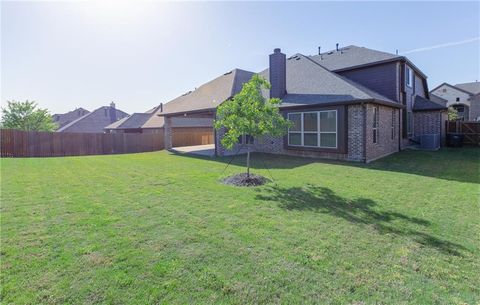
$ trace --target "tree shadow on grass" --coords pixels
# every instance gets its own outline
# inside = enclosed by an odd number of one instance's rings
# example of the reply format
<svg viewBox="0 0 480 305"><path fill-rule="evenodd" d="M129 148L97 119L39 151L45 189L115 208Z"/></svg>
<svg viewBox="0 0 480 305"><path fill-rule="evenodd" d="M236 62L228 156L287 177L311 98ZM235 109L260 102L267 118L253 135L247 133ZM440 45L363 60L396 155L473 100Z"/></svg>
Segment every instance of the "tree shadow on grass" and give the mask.
<svg viewBox="0 0 480 305"><path fill-rule="evenodd" d="M257 200L270 201L277 202L281 208L286 210L309 211L332 215L346 220L350 222L366 225L372 225L379 234L390 234L401 236L408 237L423 245L437 250L446 254L462 256L461 251L467 249L461 245L440 239L431 235L417 230L413 227L426 227L430 226L430 222L420 218L412 217L397 212L375 210L376 203L372 199L361 198L352 200L338 196L329 188L315 186L310 184L303 187L299 187L285 188L277 186L267 188L259 191L256 197Z"/></svg>

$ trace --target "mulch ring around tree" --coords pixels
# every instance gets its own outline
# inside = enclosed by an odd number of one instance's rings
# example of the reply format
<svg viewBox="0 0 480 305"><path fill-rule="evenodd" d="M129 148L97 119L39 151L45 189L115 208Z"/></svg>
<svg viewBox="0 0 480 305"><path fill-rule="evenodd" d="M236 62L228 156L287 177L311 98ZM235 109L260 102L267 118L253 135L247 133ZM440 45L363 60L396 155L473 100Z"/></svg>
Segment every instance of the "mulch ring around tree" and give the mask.
<svg viewBox="0 0 480 305"><path fill-rule="evenodd" d="M228 185L241 186L248 187L259 186L267 183L271 181L270 180L264 177L259 175L251 174L248 177L246 173L239 173L241 174L236 174L223 179L221 182Z"/></svg>

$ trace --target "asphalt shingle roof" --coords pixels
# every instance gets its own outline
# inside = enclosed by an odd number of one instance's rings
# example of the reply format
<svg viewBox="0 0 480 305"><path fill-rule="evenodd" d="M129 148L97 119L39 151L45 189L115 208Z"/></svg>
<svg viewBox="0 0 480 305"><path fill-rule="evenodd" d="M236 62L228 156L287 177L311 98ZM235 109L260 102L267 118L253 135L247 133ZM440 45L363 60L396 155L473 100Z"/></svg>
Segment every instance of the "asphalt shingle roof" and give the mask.
<svg viewBox="0 0 480 305"><path fill-rule="evenodd" d="M339 75L329 71L308 57L300 54L296 54L288 59L286 64L287 78L287 94L282 99L281 107L289 107L287 106L326 104L352 101L359 100L370 100L374 99L397 105L399 104L377 93ZM259 74L269 80L269 68L259 73ZM270 93L266 90L263 94L268 98Z"/></svg>
<svg viewBox="0 0 480 305"><path fill-rule="evenodd" d="M443 106L439 104L427 99L417 95L415 98L413 107L413 111L417 111L436 110L445 110L448 108L445 106Z"/></svg>
<svg viewBox="0 0 480 305"><path fill-rule="evenodd" d="M336 50L323 53L319 55L308 56L313 60L331 71L341 70L343 69L366 65L378 62L403 59L402 56L361 47L351 45L346 47L340 48L338 52Z"/></svg>
<svg viewBox="0 0 480 305"><path fill-rule="evenodd" d="M455 87L457 87L461 89L469 92L473 94L476 94L480 93L480 82L471 82L469 83L464 83L456 84Z"/></svg>
<svg viewBox="0 0 480 305"><path fill-rule="evenodd" d="M187 93L165 104L163 114L174 113L178 113L195 110L206 110L213 109L217 107L226 100L230 98L240 91L244 82L250 80L254 73L248 71L237 69L231 71L204 84L193 91Z"/></svg>

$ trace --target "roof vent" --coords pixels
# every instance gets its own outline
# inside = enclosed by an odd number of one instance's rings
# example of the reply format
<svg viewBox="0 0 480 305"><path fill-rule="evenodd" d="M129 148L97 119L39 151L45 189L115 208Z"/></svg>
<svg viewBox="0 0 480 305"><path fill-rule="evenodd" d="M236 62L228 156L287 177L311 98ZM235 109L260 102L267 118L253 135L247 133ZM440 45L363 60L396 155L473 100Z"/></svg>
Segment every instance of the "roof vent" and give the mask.
<svg viewBox="0 0 480 305"><path fill-rule="evenodd" d="M232 73L234 71L230 71L223 74L224 75L228 75Z"/></svg>
<svg viewBox="0 0 480 305"><path fill-rule="evenodd" d="M338 53L339 49L339 43L336 43L336 50Z"/></svg>

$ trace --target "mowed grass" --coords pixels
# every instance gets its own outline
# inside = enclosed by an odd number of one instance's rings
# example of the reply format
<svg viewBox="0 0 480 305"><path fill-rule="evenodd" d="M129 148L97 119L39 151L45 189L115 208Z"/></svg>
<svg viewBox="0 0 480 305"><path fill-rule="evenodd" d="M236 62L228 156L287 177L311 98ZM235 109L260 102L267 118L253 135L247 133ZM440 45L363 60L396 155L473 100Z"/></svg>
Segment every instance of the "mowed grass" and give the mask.
<svg viewBox="0 0 480 305"><path fill-rule="evenodd" d="M367 165L257 154L253 155L253 172L274 178L274 183L255 188L242 188L224 185L218 182L229 159L196 158L163 152L126 155L17 159L1 159L1 304L351 304L479 304L480 264L479 149L458 149L446 149L436 152L406 151ZM243 157L238 157L222 176L243 171Z"/></svg>

